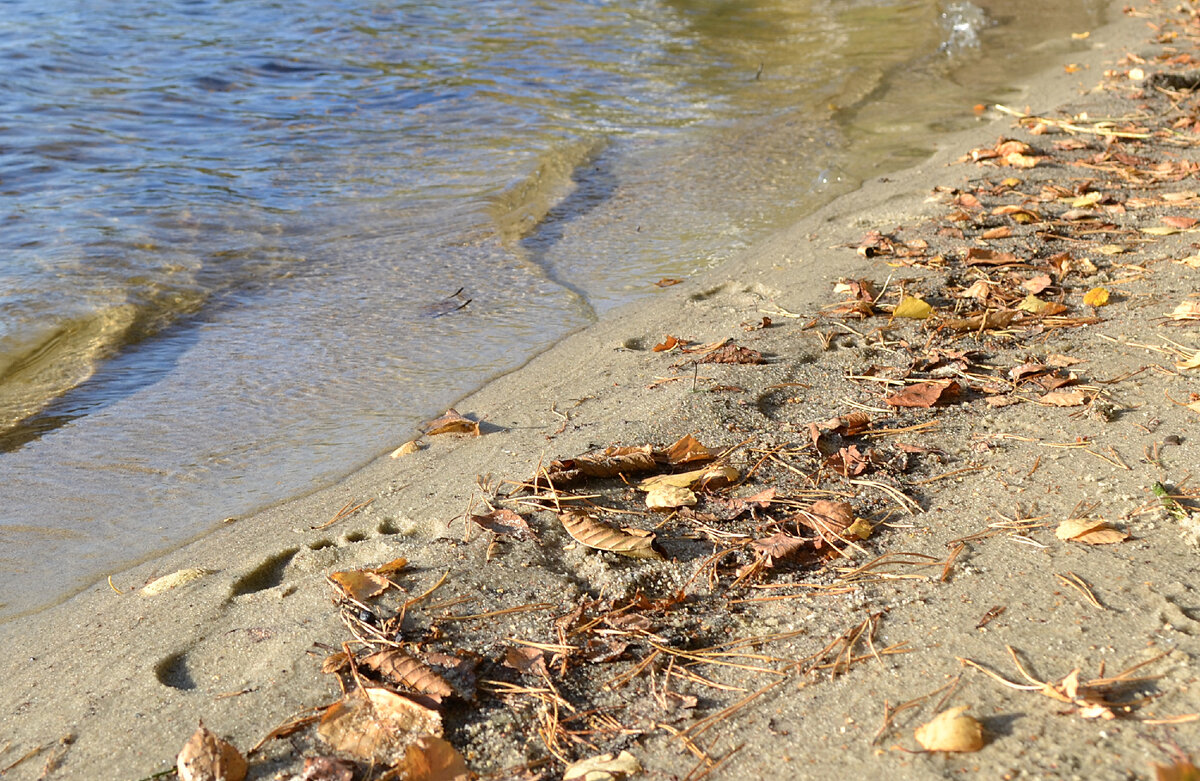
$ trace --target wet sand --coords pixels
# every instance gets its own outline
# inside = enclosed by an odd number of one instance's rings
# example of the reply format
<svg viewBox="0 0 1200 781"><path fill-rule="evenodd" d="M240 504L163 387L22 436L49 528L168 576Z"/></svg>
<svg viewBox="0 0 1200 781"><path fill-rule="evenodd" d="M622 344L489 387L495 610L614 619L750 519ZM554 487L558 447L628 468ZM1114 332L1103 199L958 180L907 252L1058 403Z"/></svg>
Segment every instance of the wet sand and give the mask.
<svg viewBox="0 0 1200 781"><path fill-rule="evenodd" d="M455 405L481 423L482 436L433 435L417 453L380 460L332 487L237 521L189 546L111 577L57 607L0 626L0 766L10 778L142 778L166 771L199 720L246 752L275 726L340 698L337 676L320 673L324 658L383 625L409 653L452 652L478 660L475 698L451 699L442 714L445 736L475 772L496 777L560 777L564 760L629 749L652 777L829 777L1143 778L1194 741L1200 698L1192 669L1199 645L1195 515L1167 513L1150 487L1157 482L1186 495L1188 471L1200 462L1192 395L1200 391L1198 370L1176 367L1200 349L1196 322L1168 316L1198 288L1190 228L1164 230L1196 214L1189 102L1176 81L1131 80L1129 70L1188 72L1188 64L1114 62L1128 50L1157 58L1166 46L1192 52L1189 28L1162 44L1147 44L1146 18L1129 17L1092 35L1096 48L1071 63L1055 63L1025 100L1048 132L1031 134L997 111L971 131L946 137L932 160L870 183L717 270L618 311ZM702 495L693 513L640 513L642 494L613 479L569 488L596 490L610 522L655 531L663 559L627 559L576 543L551 511L533 511L505 480L528 480L541 465L613 445L668 445L689 433L726 457L745 482ZM819 498L845 501L874 529L867 540L834 535L808 559L739 578L779 519ZM1147 700L1111 719L1082 717L1080 705L1005 686L962 658L1024 685L1007 645L1039 681L1059 681L1077 667L1086 681L1153 659L1139 674L1162 676L1133 686ZM1066 308L1037 318L1018 309L1006 328L954 328L977 304L962 292L980 279L1028 293L1047 274L1041 297ZM986 745L973 754L917 754L912 728L959 704L983 722ZM251 778L291 778L311 755L330 753L311 729L269 742L251 757ZM394 588L368 600L369 616L336 595L325 576L383 564L407 558ZM523 512L537 538L501 541L462 520L489 502ZM762 354L763 364L698 363L706 352L654 351L667 334L699 346L728 340ZM1056 537L1059 522L1083 515L1110 523L1129 538L1098 546ZM1022 140L1035 167L955 162L973 149L994 149L999 136ZM896 406L885 397L921 383L951 383L960 391L930 409ZM551 650L545 679L504 666L507 650L533 643ZM1111 143L1096 118L1148 116L1114 125L1162 129L1155 137ZM901 292L935 306L930 321L889 316ZM728 495L744 497L773 487L771 505L728 518ZM199 577L152 597L138 591L157 577L189 568ZM870 280L873 316L847 319L864 285L836 288L840 280ZM821 425L855 411L870 416L866 435ZM1013 254L1017 262L970 265L971 249ZM1022 384L1019 366L1031 376L1071 379L1057 389ZM600 636L568 617L578 608L612 632ZM527 690L556 690L563 721L547 722L552 702ZM1082 299L1094 287L1109 291L1110 303L1094 308ZM1082 394L1070 407L1044 400L1054 390ZM895 706L933 694L889 720Z"/></svg>

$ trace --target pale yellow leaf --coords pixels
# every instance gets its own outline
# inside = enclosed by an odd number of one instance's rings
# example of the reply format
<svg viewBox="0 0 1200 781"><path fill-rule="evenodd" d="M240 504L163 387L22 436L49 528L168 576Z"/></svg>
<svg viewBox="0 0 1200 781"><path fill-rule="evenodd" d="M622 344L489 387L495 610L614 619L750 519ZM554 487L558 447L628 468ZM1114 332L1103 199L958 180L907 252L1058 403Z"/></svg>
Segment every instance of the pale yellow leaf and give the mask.
<svg viewBox="0 0 1200 781"><path fill-rule="evenodd" d="M1161 236L1167 236L1176 234L1180 232L1178 229L1166 226L1150 226L1152 227L1140 228L1142 232L1150 235Z"/></svg>
<svg viewBox="0 0 1200 781"><path fill-rule="evenodd" d="M1084 296L1083 301L1085 305L1095 307L1105 306L1109 301L1110 294L1107 288L1101 287L1094 287L1087 292Z"/></svg>
<svg viewBox="0 0 1200 781"><path fill-rule="evenodd" d="M621 751L619 755L606 754L577 761L567 766L563 776L563 781L619 781L642 771L642 767L636 757L627 751Z"/></svg>
<svg viewBox="0 0 1200 781"><path fill-rule="evenodd" d="M964 714L969 706L959 706L940 713L934 719L914 730L916 739L925 750L935 752L974 752L980 750L984 744L981 723L972 717Z"/></svg>
<svg viewBox="0 0 1200 781"><path fill-rule="evenodd" d="M677 486L665 483L661 483L651 487L647 493L645 500L646 506L651 509L673 509L685 506L695 506L698 501L696 494L687 487Z"/></svg>
<svg viewBox="0 0 1200 781"><path fill-rule="evenodd" d="M1077 519L1063 520L1057 528L1055 534L1061 540L1072 540L1089 544L1110 544L1120 542L1128 538L1128 533L1115 529L1105 521L1096 519Z"/></svg>
<svg viewBox="0 0 1200 781"><path fill-rule="evenodd" d="M146 596L154 596L195 581L212 573L208 570L196 568L185 568L153 580L141 589L141 593Z"/></svg>
<svg viewBox="0 0 1200 781"><path fill-rule="evenodd" d="M1200 302L1192 301L1185 301L1177 305L1170 315L1171 319L1176 320L1200 320Z"/></svg>
<svg viewBox="0 0 1200 781"><path fill-rule="evenodd" d="M1050 392L1042 396L1040 400L1045 403L1061 407L1080 406L1087 402L1087 395L1082 391L1064 391L1060 390Z"/></svg>
<svg viewBox="0 0 1200 781"><path fill-rule="evenodd" d="M409 455L423 449L427 446L418 440L411 440L396 448L389 456L394 459Z"/></svg>

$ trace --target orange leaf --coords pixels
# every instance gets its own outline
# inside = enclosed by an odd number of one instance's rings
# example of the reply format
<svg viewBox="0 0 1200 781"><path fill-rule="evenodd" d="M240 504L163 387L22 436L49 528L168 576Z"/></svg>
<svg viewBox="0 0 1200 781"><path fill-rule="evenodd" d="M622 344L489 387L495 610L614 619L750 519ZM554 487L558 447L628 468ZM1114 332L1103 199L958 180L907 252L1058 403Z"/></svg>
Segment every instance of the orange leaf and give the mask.
<svg viewBox="0 0 1200 781"><path fill-rule="evenodd" d="M460 433L481 436L480 426L478 422L467 419L451 407L443 417L426 424L425 433L429 435L437 435L447 433Z"/></svg>
<svg viewBox="0 0 1200 781"><path fill-rule="evenodd" d="M1109 301L1110 294L1109 290L1103 287L1094 287L1085 294L1083 300L1085 305L1096 307L1105 306Z"/></svg>

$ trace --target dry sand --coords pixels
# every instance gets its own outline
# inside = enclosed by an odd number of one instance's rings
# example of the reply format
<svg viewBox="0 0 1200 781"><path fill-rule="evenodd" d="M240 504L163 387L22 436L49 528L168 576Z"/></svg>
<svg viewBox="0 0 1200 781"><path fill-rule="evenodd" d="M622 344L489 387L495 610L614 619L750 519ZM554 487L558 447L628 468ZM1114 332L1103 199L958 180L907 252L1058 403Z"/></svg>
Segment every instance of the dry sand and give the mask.
<svg viewBox="0 0 1200 781"><path fill-rule="evenodd" d="M1196 196L1163 203L1161 195L1195 190L1195 102L1180 82L1131 80L1128 70L1193 72L1188 61L1159 62L1165 46L1193 52L1197 27L1175 27L1177 39L1150 45L1145 18L1127 16L1097 32L1073 74L1056 61L1026 101L1038 115L1097 118L1151 112L1164 132L1144 144L1055 128L1034 136L1001 114L944 141L937 156L913 169L871 182L712 274L672 287L585 330L456 405L484 423L482 437L436 436L419 453L380 460L331 488L235 522L176 552L121 573L54 608L0 626L0 766L6 778L138 779L166 772L199 719L244 751L286 719L339 698L338 676L321 674L322 660L349 639L359 617L382 622L445 577L437 591L410 606L396 639L412 652L455 651L477 655L480 686L475 701L450 700L444 712L445 736L481 776L558 778L563 768L536 730L554 722L546 699L516 691L549 687L499 663L523 641L573 646L566 665L547 654L562 721L548 742L568 760L627 748L654 778L701 776L736 778L1145 778L1195 742L1200 693L1192 662L1200 652L1200 592L1195 582L1197 518L1168 515L1150 489L1157 480L1179 495L1200 457L1195 401L1200 370L1175 367L1200 349L1200 323L1166 317L1181 302L1197 300L1194 233L1154 234L1163 216L1200 216ZM669 444L689 432L714 450L740 445L728 458L748 482L703 498L692 515L607 515L609 521L656 531L665 560L628 559L576 544L551 513L518 505L539 538L499 542L477 528L465 542L463 512L503 498L542 463L613 445ZM818 496L844 499L876 528L868 540L834 543L854 558L808 558L735 583L737 568L755 561L746 544ZM1084 717L1079 704L1003 685L960 658L1027 685L1005 647L1012 645L1035 678L1057 682L1077 667L1087 681L1157 657L1121 701L1144 700L1112 719ZM975 308L961 293L979 278L1017 287L1046 272L1054 277L1041 298L1067 304L1057 320L1021 316L1007 329L955 334L946 322ZM370 601L374 617L339 611L325 576L399 558L410 561L394 588ZM912 728L958 704L982 721L986 744L977 754L919 754ZM309 729L268 743L251 758L250 778L292 778L307 756L330 752ZM1009 370L1024 363L1062 363L1084 403L1060 408L1042 400L1046 388L1012 381ZM763 365L693 363L700 354L652 351L667 333L698 344L730 339L767 357ZM1000 136L1022 139L1049 157L1029 169L954 162L970 149L992 146ZM958 382L963 392L933 409L891 407L883 398L915 380ZM1086 513L1130 534L1127 540L1097 546L1056 538L1058 522ZM821 309L851 297L834 290L840 278L874 281L878 315L849 320ZM817 453L809 425L865 408L873 435L824 434ZM724 521L719 494L746 496L768 488L778 492L774 505ZM930 321L888 319L901 289L937 307ZM609 507L637 509L642 496L615 479L591 482ZM188 568L205 570L201 577L153 597L137 591L154 578ZM997 267L963 265L971 246L1016 254L1024 263ZM608 613L607 636L554 621L584 603L583 619ZM841 475L829 457L846 446L868 455L860 474ZM894 237L898 254L854 250L873 229ZM888 708L941 689L883 729ZM1022 203L1042 218L1029 225L993 209ZM1051 265L1063 250L1095 263L1095 271ZM1081 298L1094 286L1111 292L1110 304L1093 310ZM614 639L629 645L611 661L591 661ZM1014 236L985 241L982 231L1008 225ZM1061 220L1072 209L1091 209L1092 221ZM1150 61L1114 64L1128 47ZM734 549L716 569L707 561L722 546ZM342 508L371 503L323 528ZM1054 147L1071 138L1088 143L1083 150ZM980 192L981 210L961 193Z"/></svg>

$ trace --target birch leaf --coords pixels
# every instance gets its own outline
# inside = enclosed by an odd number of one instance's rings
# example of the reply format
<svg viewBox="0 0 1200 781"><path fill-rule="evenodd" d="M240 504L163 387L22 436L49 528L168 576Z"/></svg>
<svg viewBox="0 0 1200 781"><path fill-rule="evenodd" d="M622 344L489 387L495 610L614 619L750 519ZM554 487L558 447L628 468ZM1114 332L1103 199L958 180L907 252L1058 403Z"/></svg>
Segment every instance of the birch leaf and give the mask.
<svg viewBox="0 0 1200 781"><path fill-rule="evenodd" d="M922 320L928 318L934 308L920 297L904 296L900 302L895 308L892 313L893 317L897 317Z"/></svg>

